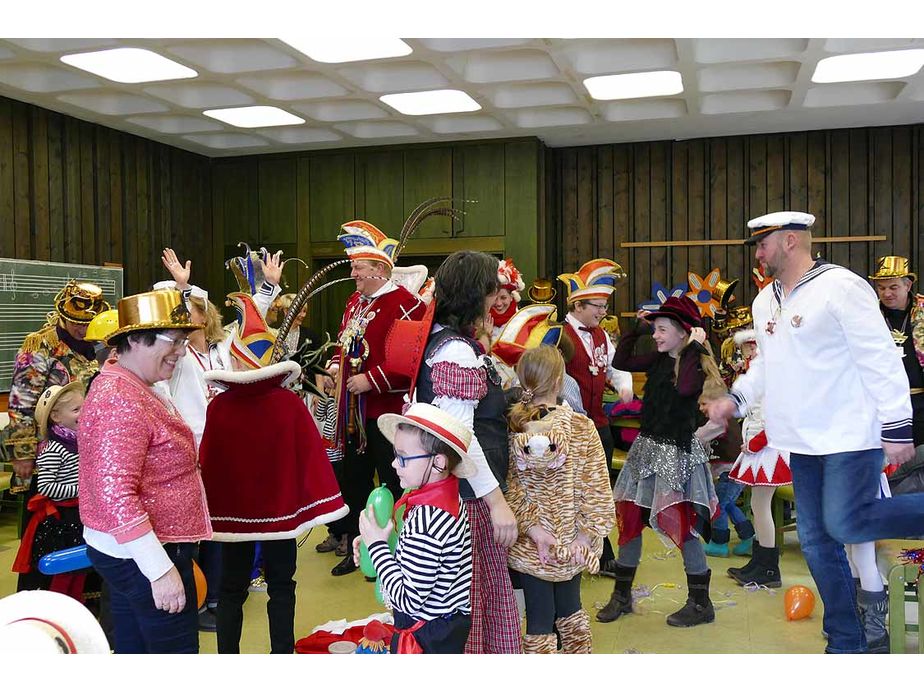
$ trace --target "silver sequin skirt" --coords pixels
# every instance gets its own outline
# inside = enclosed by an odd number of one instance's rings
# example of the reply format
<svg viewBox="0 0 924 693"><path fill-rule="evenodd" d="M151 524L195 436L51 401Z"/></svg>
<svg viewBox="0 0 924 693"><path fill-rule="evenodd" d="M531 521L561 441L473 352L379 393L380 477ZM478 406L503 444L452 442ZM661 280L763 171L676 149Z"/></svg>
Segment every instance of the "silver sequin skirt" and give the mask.
<svg viewBox="0 0 924 693"><path fill-rule="evenodd" d="M657 515L665 509L682 502L690 502L708 510L708 517L713 517L718 504L706 452L696 439L691 440L690 451L685 451L670 443L656 441L640 433L628 452L625 464L613 488L615 502L627 501L650 510L650 525L657 530Z"/></svg>

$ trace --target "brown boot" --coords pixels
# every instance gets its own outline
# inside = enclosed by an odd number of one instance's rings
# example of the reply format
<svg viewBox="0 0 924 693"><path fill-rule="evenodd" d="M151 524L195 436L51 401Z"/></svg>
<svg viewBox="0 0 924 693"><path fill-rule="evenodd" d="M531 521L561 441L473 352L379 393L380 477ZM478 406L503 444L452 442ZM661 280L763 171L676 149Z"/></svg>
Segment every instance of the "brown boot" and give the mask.
<svg viewBox="0 0 924 693"><path fill-rule="evenodd" d="M590 627L590 619L588 613L582 609L566 617L556 620L556 624L562 643L562 653L567 654L590 654L592 650L592 635Z"/></svg>
<svg viewBox="0 0 924 693"><path fill-rule="evenodd" d="M548 634L523 634L523 650L524 654L554 654L557 650L557 636L553 633Z"/></svg>

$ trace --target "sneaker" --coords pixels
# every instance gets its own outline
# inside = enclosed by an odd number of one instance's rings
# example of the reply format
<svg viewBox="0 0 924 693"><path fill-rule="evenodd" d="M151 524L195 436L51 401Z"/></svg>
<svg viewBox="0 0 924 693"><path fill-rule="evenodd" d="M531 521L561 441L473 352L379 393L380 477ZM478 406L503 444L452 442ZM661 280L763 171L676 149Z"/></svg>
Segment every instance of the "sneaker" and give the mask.
<svg viewBox="0 0 924 693"><path fill-rule="evenodd" d="M198 630L204 632L217 632L217 622L215 610L210 608L204 608L198 615Z"/></svg>
<svg viewBox="0 0 924 693"><path fill-rule="evenodd" d="M320 543L316 545L315 550L320 553L328 553L337 549L341 542L340 540L332 534L330 534Z"/></svg>
<svg viewBox="0 0 924 693"><path fill-rule="evenodd" d="M267 586L265 578L261 575L251 581L249 589L250 592L266 592Z"/></svg>

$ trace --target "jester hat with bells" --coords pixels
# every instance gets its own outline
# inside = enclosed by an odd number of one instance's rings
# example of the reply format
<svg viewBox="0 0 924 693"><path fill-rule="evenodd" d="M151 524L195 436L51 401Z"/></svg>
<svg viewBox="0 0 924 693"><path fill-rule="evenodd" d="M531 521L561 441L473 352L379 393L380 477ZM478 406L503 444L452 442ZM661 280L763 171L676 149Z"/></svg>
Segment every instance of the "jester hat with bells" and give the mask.
<svg viewBox="0 0 924 693"><path fill-rule="evenodd" d="M625 278L626 274L618 263L608 259L599 258L586 262L576 273L567 273L559 275L558 279L564 283L568 291L567 302L569 306L578 301L599 298L607 300L615 290L617 282Z"/></svg>
<svg viewBox="0 0 924 693"><path fill-rule="evenodd" d="M534 304L520 309L506 324L492 347L492 354L509 367L514 368L525 351L543 345L557 347L562 333L562 325L552 325L550 321L556 318L556 309L554 305L544 304Z"/></svg>

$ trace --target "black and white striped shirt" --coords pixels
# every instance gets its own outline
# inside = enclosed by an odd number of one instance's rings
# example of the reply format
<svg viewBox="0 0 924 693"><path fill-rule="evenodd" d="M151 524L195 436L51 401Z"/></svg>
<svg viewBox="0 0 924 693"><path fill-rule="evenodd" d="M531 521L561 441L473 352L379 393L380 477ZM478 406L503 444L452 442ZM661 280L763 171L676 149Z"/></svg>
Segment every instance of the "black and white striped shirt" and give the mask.
<svg viewBox="0 0 924 693"><path fill-rule="evenodd" d="M77 453L72 453L55 440L49 440L36 460L37 473L38 477L37 486L37 492L53 500L58 501L71 499L78 497L78 483L79 457Z"/></svg>
<svg viewBox="0 0 924 693"><path fill-rule="evenodd" d="M472 563L471 535L464 503L460 503L460 510L458 518L439 508L426 505L414 506L409 510L399 539L395 555L390 554L387 542L381 541L369 546L370 556L381 581L381 591L387 605L413 618L428 621L456 612L470 614L470 591Z"/></svg>

